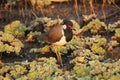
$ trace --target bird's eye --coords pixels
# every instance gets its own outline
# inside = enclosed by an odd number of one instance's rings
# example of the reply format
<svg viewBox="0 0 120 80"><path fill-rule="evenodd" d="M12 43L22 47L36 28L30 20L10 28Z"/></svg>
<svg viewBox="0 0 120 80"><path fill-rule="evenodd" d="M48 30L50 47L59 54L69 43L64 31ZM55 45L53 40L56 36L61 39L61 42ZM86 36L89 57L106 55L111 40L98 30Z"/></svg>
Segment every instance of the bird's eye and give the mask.
<svg viewBox="0 0 120 80"><path fill-rule="evenodd" d="M68 27L65 25L63 25L63 29L66 29Z"/></svg>

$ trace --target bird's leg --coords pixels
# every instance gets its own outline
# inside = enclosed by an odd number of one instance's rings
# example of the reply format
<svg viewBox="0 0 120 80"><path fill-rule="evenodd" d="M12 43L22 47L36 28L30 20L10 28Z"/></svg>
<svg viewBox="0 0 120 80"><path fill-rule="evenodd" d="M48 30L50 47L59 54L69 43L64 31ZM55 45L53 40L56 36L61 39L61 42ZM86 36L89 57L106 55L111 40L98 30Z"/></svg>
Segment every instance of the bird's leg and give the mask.
<svg viewBox="0 0 120 80"><path fill-rule="evenodd" d="M62 61L61 54L58 50L56 53L58 62L61 66L63 66Z"/></svg>
<svg viewBox="0 0 120 80"><path fill-rule="evenodd" d="M56 46L55 48L54 46L54 51L57 57L58 63L62 66L63 66L62 61L60 50L59 51L60 46Z"/></svg>

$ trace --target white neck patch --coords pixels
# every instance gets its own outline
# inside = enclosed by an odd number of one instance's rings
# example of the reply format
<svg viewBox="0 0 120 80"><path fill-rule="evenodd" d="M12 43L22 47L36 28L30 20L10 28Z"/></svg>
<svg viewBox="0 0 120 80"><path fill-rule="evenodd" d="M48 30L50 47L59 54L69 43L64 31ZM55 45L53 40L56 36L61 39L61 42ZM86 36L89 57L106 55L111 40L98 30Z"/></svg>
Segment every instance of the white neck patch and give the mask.
<svg viewBox="0 0 120 80"><path fill-rule="evenodd" d="M63 29L66 29L68 27L65 25L63 25Z"/></svg>

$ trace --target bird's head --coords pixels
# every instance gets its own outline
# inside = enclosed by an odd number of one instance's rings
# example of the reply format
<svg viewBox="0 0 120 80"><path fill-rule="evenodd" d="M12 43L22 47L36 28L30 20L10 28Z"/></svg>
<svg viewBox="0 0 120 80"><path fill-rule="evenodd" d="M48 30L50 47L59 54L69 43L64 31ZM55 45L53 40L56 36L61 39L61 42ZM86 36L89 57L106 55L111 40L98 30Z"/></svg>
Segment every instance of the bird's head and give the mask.
<svg viewBox="0 0 120 80"><path fill-rule="evenodd" d="M65 19L65 21L64 19L62 25L66 25L62 27L65 29L68 29L66 28L73 30L74 29L73 24L70 20Z"/></svg>

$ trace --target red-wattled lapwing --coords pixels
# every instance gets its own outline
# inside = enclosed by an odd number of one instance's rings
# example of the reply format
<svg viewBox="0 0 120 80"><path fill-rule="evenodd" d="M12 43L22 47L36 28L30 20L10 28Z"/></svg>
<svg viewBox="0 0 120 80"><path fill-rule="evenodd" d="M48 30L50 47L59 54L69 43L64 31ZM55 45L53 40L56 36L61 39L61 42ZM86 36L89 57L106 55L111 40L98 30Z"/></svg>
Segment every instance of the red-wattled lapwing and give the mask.
<svg viewBox="0 0 120 80"><path fill-rule="evenodd" d="M34 40L34 39L43 41L48 43L51 44L55 45L60 46L64 45L72 39L73 35L72 28L73 30L73 23L71 21L67 20L63 20L62 24L59 25L51 28L49 31L38 36L28 37L28 41ZM56 52L57 58L58 58L58 62L62 65L62 61L60 52Z"/></svg>

